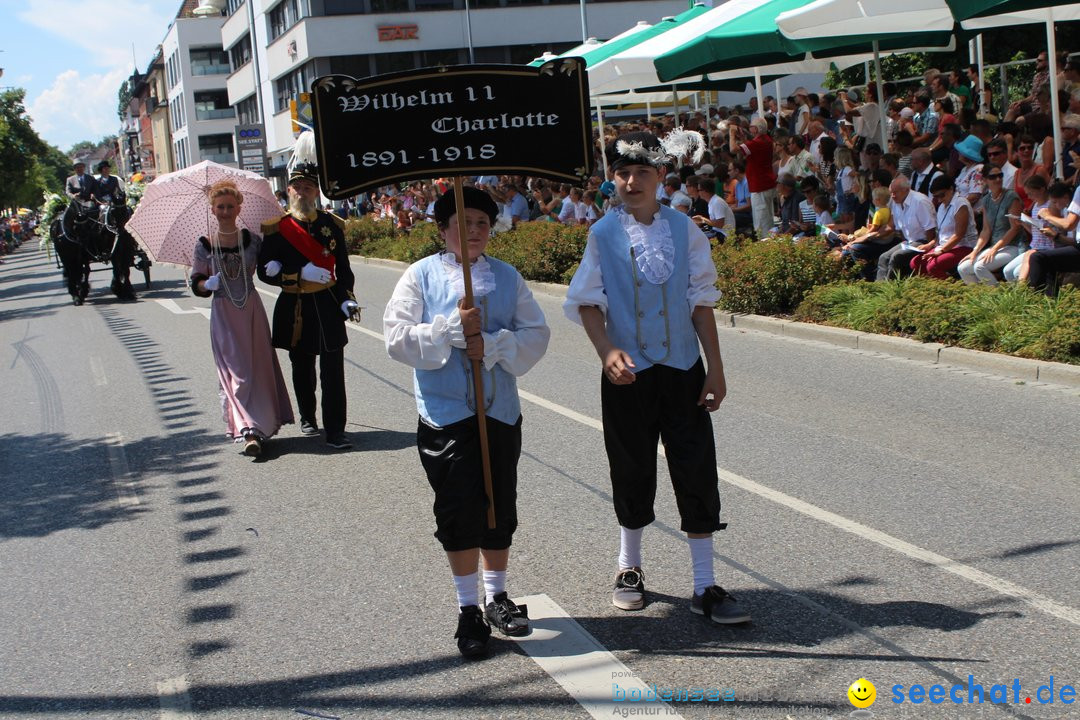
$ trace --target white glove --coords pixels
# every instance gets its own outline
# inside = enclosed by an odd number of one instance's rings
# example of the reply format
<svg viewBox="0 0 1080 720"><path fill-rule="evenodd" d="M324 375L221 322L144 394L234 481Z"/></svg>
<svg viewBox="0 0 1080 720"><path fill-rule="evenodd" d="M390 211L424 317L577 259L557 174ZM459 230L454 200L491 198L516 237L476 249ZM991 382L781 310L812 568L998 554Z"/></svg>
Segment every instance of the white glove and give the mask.
<svg viewBox="0 0 1080 720"><path fill-rule="evenodd" d="M353 313L358 311L360 306L356 301L350 300L346 300L341 305L341 309L347 319L353 315Z"/></svg>
<svg viewBox="0 0 1080 720"><path fill-rule="evenodd" d="M274 277L280 273L282 269L282 266L280 262L275 260L272 260L266 264L265 269L266 275L269 277Z"/></svg>
<svg viewBox="0 0 1080 720"><path fill-rule="evenodd" d="M208 292L213 292L217 290L221 287L221 279L219 274L216 274L207 278L203 281L204 285L204 290Z"/></svg>
<svg viewBox="0 0 1080 720"><path fill-rule="evenodd" d="M331 278L331 272L310 262L301 268L301 277L303 280L320 284L326 284Z"/></svg>

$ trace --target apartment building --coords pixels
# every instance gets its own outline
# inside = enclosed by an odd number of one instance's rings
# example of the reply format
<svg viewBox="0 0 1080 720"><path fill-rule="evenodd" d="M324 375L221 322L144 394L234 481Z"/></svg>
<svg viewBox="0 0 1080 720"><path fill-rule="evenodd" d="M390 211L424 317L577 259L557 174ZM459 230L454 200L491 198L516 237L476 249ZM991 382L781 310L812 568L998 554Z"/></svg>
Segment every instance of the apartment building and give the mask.
<svg viewBox="0 0 1080 720"><path fill-rule="evenodd" d="M225 15L218 40L228 59L231 74L227 77L228 103L236 109L236 121L243 124L259 121L257 93L262 105L271 167L280 172L288 157L296 128L289 108L317 77L337 73L361 77L420 67L468 63L472 62L524 64L546 52L560 52L580 44L582 37L581 9L577 0L467 0L427 0L225 0ZM610 38L642 20L654 22L687 9L687 0L589 0L586 6L587 34L601 38Z"/></svg>

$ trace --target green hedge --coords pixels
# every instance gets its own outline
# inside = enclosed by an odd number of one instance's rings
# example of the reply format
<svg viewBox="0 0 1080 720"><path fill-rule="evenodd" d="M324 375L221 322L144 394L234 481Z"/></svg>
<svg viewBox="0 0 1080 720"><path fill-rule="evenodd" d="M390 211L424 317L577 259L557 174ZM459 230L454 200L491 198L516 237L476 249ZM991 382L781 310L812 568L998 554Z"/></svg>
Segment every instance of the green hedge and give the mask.
<svg viewBox="0 0 1080 720"><path fill-rule="evenodd" d="M922 277L886 282L833 283L813 289L795 312L795 320L827 324L868 332L909 336L924 342L936 342L979 350L998 352L1044 360L1080 364L1080 290L1065 286L1056 298L1049 298L1023 285L1003 284L995 287L971 285Z"/></svg>

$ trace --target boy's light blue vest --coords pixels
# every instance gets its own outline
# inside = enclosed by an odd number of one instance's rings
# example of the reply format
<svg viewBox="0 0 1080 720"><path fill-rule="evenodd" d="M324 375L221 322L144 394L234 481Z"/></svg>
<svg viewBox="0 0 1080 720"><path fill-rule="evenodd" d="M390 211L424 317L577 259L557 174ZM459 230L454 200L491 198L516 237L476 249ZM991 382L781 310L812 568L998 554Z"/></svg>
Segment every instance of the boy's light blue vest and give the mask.
<svg viewBox="0 0 1080 720"><path fill-rule="evenodd" d="M454 347L445 365L440 370L414 370L414 390L419 413L431 425L443 427L477 414L471 364L463 349ZM484 332L493 334L500 329L513 329L513 320L517 304L518 273L512 266L488 256L488 261L495 276L496 289L487 295L475 298L475 303L482 310ZM415 266L422 292L424 308L421 322L430 323L437 314L448 318L456 307L459 298L454 295L440 256L436 254L419 261ZM482 363L486 415L507 424L515 424L521 413L515 377L498 365L491 371L485 371Z"/></svg>
<svg viewBox="0 0 1080 720"><path fill-rule="evenodd" d="M689 286L688 241L688 221L686 215L660 205L661 218L668 221L675 250L675 262L672 274L664 284L659 286L650 282L640 270L631 255L630 240L616 212L609 213L591 227L591 231L598 242L604 286L608 301L607 330L609 340L632 357L637 373L657 363L686 371L699 359L699 346L687 301Z"/></svg>

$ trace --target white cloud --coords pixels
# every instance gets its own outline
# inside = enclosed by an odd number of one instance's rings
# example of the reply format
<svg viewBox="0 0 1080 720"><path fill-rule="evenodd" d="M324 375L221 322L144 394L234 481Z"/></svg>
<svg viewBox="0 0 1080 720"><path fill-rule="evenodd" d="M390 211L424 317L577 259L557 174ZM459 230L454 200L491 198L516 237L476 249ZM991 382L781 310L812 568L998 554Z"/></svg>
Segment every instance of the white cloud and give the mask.
<svg viewBox="0 0 1080 720"><path fill-rule="evenodd" d="M121 84L128 74L126 69L117 69L107 73L83 75L75 70L68 70L58 75L52 86L30 101L27 108L36 130L44 139L65 151L77 142L84 140L97 140L104 136L117 133L120 125L117 115L118 93Z"/></svg>
<svg viewBox="0 0 1080 720"><path fill-rule="evenodd" d="M33 76L29 74L23 74L14 79L12 84L17 87L23 87L28 85L33 81Z"/></svg>
<svg viewBox="0 0 1080 720"><path fill-rule="evenodd" d="M50 87L28 102L28 111L38 132L43 138L64 150L80 140L99 140L102 136L118 133L119 123L116 112L120 86L135 68L144 72L155 49L164 37L179 5L178 0L23 0L24 9L18 13L21 20L55 37L61 45L54 49L65 58L65 64L81 70L66 70L57 76Z"/></svg>
<svg viewBox="0 0 1080 720"><path fill-rule="evenodd" d="M57 36L68 44L85 49L90 53L90 66L113 67L122 65L130 69L137 59L140 70L144 70L156 45L164 38L178 5L177 0L25 0L26 9L18 14L21 20ZM134 60L132 51L134 42Z"/></svg>

